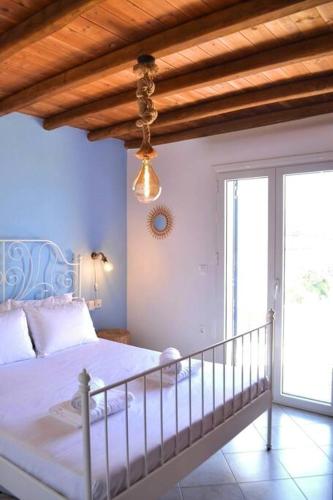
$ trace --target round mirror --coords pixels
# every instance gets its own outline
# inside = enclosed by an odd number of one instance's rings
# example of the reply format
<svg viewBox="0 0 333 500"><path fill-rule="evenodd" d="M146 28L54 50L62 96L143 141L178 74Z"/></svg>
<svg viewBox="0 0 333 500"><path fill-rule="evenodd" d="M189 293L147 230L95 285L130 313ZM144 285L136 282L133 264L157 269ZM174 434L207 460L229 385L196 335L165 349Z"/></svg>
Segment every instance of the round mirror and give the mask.
<svg viewBox="0 0 333 500"><path fill-rule="evenodd" d="M152 235L157 238L164 238L168 235L171 230L173 226L173 217L171 213L167 207L163 206L157 206L150 211L148 215L147 222L148 228Z"/></svg>
<svg viewBox="0 0 333 500"><path fill-rule="evenodd" d="M153 221L154 228L155 230L160 232L165 230L167 225L167 219L165 215L160 214L156 216L155 217Z"/></svg>

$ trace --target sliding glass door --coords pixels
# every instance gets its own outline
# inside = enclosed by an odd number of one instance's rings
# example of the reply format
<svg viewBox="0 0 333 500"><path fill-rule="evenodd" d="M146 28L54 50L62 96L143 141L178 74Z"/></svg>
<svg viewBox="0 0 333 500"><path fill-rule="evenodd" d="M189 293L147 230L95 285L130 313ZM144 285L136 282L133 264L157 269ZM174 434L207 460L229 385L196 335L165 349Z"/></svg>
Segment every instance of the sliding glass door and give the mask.
<svg viewBox="0 0 333 500"><path fill-rule="evenodd" d="M333 214L333 170L313 167L307 168L274 168L234 173L220 174L220 252L223 256L220 276L222 321L224 336L229 337L242 333L265 322L266 311L272 307L276 313L274 398L277 402L332 415L333 326L333 225L331 221Z"/></svg>
<svg viewBox="0 0 333 500"><path fill-rule="evenodd" d="M224 336L228 338L247 331L265 323L267 310L271 306L269 292L273 276L272 272L274 236L274 223L270 198L273 194L270 180L271 172L261 172L248 174L226 175L221 177L222 202L221 211L223 219L222 239L223 248L221 252L223 256L221 280L223 278L223 324Z"/></svg>

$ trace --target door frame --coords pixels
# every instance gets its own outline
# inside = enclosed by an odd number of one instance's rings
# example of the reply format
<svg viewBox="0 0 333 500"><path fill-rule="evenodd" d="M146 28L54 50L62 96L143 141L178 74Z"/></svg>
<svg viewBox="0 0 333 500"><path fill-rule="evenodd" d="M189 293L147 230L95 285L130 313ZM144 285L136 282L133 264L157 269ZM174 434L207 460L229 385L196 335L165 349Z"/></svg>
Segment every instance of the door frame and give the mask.
<svg viewBox="0 0 333 500"><path fill-rule="evenodd" d="M218 258L217 275L217 318L218 332L222 332L223 340L225 336L225 278L226 280L225 265L226 261L224 253L225 247L224 248L226 229L225 225L226 191L225 180L232 180L265 177L268 179L268 257L267 288L268 292L267 297L267 311L274 307L275 258L274 252L275 244L275 168L260 168L258 169L248 169L244 171L239 170L232 172L231 171L218 173L217 183L218 182L217 231L218 248L217 249Z"/></svg>
<svg viewBox="0 0 333 500"><path fill-rule="evenodd" d="M225 207L226 203L225 190L225 180L261 177L267 177L269 182L268 201L268 284L267 311L271 308L275 311L274 363L273 376L273 398L276 403L299 408L305 410L328 415L333 415L333 393L331 405L315 403L293 396L282 395L282 295L283 285L282 281L283 267L283 211L284 205L283 176L288 173L295 173L318 172L326 170L333 170L333 152L304 154L289 157L273 158L228 164L220 164L213 166L217 176L217 302L217 318L218 332L225 334L225 258L224 253L225 231ZM332 381L332 394L333 392L333 379Z"/></svg>

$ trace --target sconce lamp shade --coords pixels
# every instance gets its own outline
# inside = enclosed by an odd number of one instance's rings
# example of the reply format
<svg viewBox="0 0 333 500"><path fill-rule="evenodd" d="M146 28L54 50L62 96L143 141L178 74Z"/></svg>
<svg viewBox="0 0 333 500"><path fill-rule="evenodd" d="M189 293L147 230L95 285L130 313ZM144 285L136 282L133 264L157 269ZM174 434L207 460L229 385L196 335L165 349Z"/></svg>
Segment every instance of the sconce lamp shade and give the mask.
<svg viewBox="0 0 333 500"><path fill-rule="evenodd" d="M91 257L94 260L101 260L103 264L104 270L107 272L111 272L114 268L114 267L111 261L107 258L103 252L92 252Z"/></svg>
<svg viewBox="0 0 333 500"><path fill-rule="evenodd" d="M114 267L112 263L110 261L106 261L103 263L104 269L106 272L110 272L113 271Z"/></svg>

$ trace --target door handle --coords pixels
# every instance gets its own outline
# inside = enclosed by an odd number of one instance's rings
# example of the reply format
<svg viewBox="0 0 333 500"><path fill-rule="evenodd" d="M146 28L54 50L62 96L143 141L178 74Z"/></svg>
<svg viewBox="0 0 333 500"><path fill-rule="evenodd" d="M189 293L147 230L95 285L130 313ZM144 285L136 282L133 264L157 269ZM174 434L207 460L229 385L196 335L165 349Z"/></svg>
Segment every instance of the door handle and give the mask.
<svg viewBox="0 0 333 500"><path fill-rule="evenodd" d="M280 287L280 283L279 279L275 279L274 288L274 301L278 300L277 299Z"/></svg>

